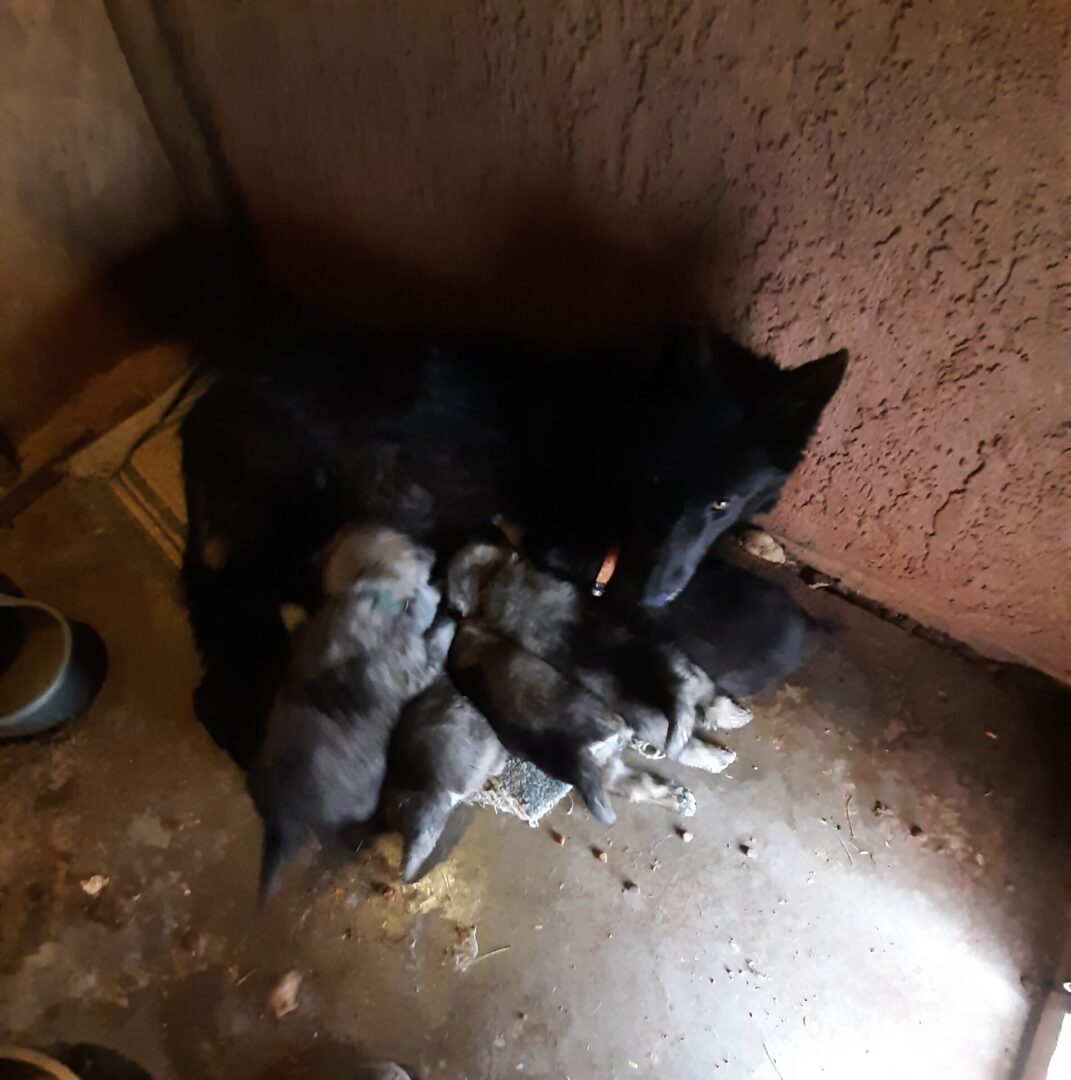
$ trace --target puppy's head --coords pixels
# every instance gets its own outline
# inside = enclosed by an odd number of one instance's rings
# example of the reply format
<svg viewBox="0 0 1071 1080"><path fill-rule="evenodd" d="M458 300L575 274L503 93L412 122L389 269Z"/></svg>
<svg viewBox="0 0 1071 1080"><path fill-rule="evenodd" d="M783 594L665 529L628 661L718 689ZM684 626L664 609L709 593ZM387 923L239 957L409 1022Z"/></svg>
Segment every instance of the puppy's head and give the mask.
<svg viewBox="0 0 1071 1080"><path fill-rule="evenodd" d="M371 579L388 584L399 599L409 598L427 583L434 561L434 553L403 534L383 526L346 527L331 541L325 553L322 586L325 597L337 596L350 590L361 581Z"/></svg>
<svg viewBox="0 0 1071 1080"><path fill-rule="evenodd" d="M451 560L447 570L446 595L451 609L461 618L470 617L479 611L481 604L481 592L500 566L516 557L515 553L505 546L481 541L474 541L461 548Z"/></svg>

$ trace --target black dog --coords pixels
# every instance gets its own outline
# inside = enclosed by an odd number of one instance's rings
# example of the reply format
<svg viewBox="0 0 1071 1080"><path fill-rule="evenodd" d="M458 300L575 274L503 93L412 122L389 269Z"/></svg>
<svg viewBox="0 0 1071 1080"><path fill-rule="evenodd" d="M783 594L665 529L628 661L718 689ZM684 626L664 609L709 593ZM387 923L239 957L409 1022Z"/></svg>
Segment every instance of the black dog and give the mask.
<svg viewBox="0 0 1071 1080"><path fill-rule="evenodd" d="M217 739L244 765L257 748L288 645L277 610L284 601L315 604L317 584L309 571L316 549L346 521L385 521L448 554L500 514L524 524L528 551L539 564L576 583L590 584L609 546L620 547L620 564L607 595L624 604L662 608L685 588L712 542L735 522L772 507L844 373L846 357L840 352L787 372L723 338L688 332L671 334L652 349L563 357L501 343L462 343L441 347L404 339L368 340L359 346L280 349L256 365L256 374L225 374L192 409L183 426L183 462L190 527L184 570L190 616L206 671L197 697L198 713Z"/></svg>

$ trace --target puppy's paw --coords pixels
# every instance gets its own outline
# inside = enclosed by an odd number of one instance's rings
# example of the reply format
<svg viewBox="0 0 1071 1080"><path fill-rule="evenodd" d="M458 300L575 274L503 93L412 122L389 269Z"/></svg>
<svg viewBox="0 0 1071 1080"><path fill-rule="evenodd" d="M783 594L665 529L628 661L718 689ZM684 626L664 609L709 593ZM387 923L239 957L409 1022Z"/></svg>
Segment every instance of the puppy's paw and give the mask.
<svg viewBox="0 0 1071 1080"><path fill-rule="evenodd" d="M737 756L735 752L721 747L701 742L695 738L681 750L678 761L683 765L715 774L722 772L735 762Z"/></svg>
<svg viewBox="0 0 1071 1080"><path fill-rule="evenodd" d="M427 654L431 662L440 666L444 662L453 641L456 630L456 623L448 617L439 616L429 629L425 637Z"/></svg>
<svg viewBox="0 0 1071 1080"><path fill-rule="evenodd" d="M665 752L653 744L633 735L629 740L629 747L641 756L650 760L661 760L665 758Z"/></svg>
<svg viewBox="0 0 1071 1080"><path fill-rule="evenodd" d="M726 695L720 695L714 699L713 703L703 710L702 726L703 730L735 730L747 725L753 718L753 714L749 710Z"/></svg>

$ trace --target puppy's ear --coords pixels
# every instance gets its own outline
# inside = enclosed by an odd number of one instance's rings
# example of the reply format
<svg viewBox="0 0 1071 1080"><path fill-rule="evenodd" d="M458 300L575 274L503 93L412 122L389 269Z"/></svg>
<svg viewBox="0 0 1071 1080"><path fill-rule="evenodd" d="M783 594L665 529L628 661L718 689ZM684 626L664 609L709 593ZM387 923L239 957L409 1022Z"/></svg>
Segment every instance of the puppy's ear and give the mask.
<svg viewBox="0 0 1071 1080"><path fill-rule="evenodd" d="M506 552L498 546L481 542L468 544L451 560L447 570L446 595L449 607L461 618L472 617L480 608L480 593L488 576L502 559L506 557Z"/></svg>
<svg viewBox="0 0 1071 1080"><path fill-rule="evenodd" d="M314 558L321 572L322 589L324 596L334 596L342 592L352 584L359 571L359 550L362 546L356 529L349 527L338 533Z"/></svg>

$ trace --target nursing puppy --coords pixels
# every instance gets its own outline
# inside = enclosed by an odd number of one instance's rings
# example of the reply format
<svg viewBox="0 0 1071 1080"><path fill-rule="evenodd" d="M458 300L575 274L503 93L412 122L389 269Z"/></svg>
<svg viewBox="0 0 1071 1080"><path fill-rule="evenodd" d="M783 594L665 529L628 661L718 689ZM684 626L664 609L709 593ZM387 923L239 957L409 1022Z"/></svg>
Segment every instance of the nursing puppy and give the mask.
<svg viewBox="0 0 1071 1080"><path fill-rule="evenodd" d="M310 832L327 833L347 824L368 822L377 809L386 769L389 740L402 708L434 680L441 670L455 629L450 620L435 621L441 594L429 581L433 553L389 528L346 529L332 542L323 568L323 604L294 634L289 665L269 716L266 738L249 774L249 789L264 826L261 883L262 899L274 891L282 864L303 844Z"/></svg>
<svg viewBox="0 0 1071 1080"><path fill-rule="evenodd" d="M607 618L608 611L572 585L540 572L504 545L479 542L464 547L448 566L447 603L462 619L449 660L449 671L457 686L488 718L503 744L558 778L575 785L594 817L608 823L615 817L606 792L622 794L634 801L655 801L687 813L695 808L690 793L624 767L620 754L629 740L644 746L649 757L664 752L688 765L719 773L735 759L735 754L694 737L693 730L739 727L750 715L716 692L710 680L671 645L642 637Z"/></svg>
<svg viewBox="0 0 1071 1080"><path fill-rule="evenodd" d="M604 775L611 760L618 758L627 743L628 729L620 716L602 699L577 682L563 676L555 667L511 640L466 620L459 626L448 663L450 675L457 686L488 719L505 748L528 759L549 775L573 785L596 820L611 825L616 816L607 793Z"/></svg>
<svg viewBox="0 0 1071 1080"><path fill-rule="evenodd" d="M620 616L579 588L539 570L508 545L478 541L463 547L448 565L447 598L451 611L522 647L573 678L608 704L638 739L657 747L674 760L693 747L695 727L705 731L734 729L750 721L750 713L716 691L713 681L668 640L633 630Z"/></svg>
<svg viewBox="0 0 1071 1080"><path fill-rule="evenodd" d="M405 851L402 863L402 879L408 883L417 879L435 848L456 805L482 789L488 780L505 768L507 753L484 716L457 691L445 673L404 709L390 745L388 813L403 837Z"/></svg>

